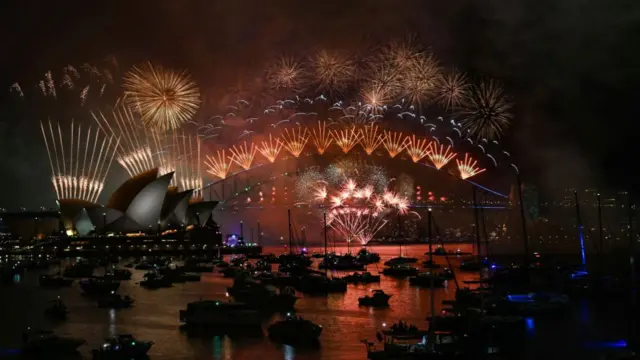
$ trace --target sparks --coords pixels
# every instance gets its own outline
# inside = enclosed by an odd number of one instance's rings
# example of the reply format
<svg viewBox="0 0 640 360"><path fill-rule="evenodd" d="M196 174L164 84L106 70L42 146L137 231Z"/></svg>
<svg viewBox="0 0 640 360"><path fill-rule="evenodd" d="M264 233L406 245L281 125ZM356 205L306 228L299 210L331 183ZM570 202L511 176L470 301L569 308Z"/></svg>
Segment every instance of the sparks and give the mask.
<svg viewBox="0 0 640 360"><path fill-rule="evenodd" d="M363 127L360 132L360 144L366 153L370 155L382 144L385 139L385 135L379 129L379 127L374 124L370 124Z"/></svg>
<svg viewBox="0 0 640 360"><path fill-rule="evenodd" d="M234 145L230 150L232 154L231 160L241 167L245 170L250 169L257 150L253 143L248 147L246 142L244 142L243 145L237 146Z"/></svg>
<svg viewBox="0 0 640 360"><path fill-rule="evenodd" d="M417 163L419 161L423 158L428 155L430 148L430 144L427 139L416 139L415 134L410 137L406 137L406 148L408 153L413 161Z"/></svg>
<svg viewBox="0 0 640 360"><path fill-rule="evenodd" d="M318 153L322 155L326 151L333 141L333 137L331 135L331 131L327 130L326 123L318 121L318 127L312 129L313 142L317 149Z"/></svg>
<svg viewBox="0 0 640 360"><path fill-rule="evenodd" d="M229 172L232 161L230 157L226 157L225 150L218 150L215 156L206 155L205 165L209 166L208 167L207 172L221 179L225 179Z"/></svg>
<svg viewBox="0 0 640 360"><path fill-rule="evenodd" d="M438 145L434 143L431 143L431 148L429 149L428 156L431 161L438 170L439 170L452 160L457 154L451 150L451 146L449 145L445 148L443 144Z"/></svg>
<svg viewBox="0 0 640 360"><path fill-rule="evenodd" d="M310 137L307 128L298 127L298 131L294 130L289 131L289 129L285 129L282 135L282 143L285 148L296 158L300 156L304 148Z"/></svg>
<svg viewBox="0 0 640 360"><path fill-rule="evenodd" d="M341 148L344 153L348 153L359 142L360 138L360 132L356 131L355 126L349 129L345 129L333 131L332 133L335 143Z"/></svg>
<svg viewBox="0 0 640 360"><path fill-rule="evenodd" d="M512 104L504 97L502 87L495 81L483 82L478 86L471 86L468 95L464 99L463 103L459 112L462 118L461 122L462 128L478 139L483 139L491 140L500 138L510 123L513 116L511 112Z"/></svg>
<svg viewBox="0 0 640 360"><path fill-rule="evenodd" d="M404 137L402 133L399 132L385 131L384 136L383 144L391 158L394 158L406 148L407 144Z"/></svg>
<svg viewBox="0 0 640 360"><path fill-rule="evenodd" d="M471 158L468 153L465 153L464 161L456 160L461 179L467 179L474 176L479 174L487 170L482 168L477 167L477 161Z"/></svg>
<svg viewBox="0 0 640 360"><path fill-rule="evenodd" d="M283 146L282 142L273 139L270 133L268 142L263 140L258 148L258 150L269 162L274 163Z"/></svg>

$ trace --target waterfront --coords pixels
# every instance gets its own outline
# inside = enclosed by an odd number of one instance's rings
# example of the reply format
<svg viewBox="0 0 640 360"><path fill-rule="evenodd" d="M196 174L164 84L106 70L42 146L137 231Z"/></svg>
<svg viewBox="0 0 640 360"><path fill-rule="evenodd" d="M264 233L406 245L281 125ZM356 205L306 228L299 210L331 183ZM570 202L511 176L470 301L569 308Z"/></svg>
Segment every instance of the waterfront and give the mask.
<svg viewBox="0 0 640 360"><path fill-rule="evenodd" d="M226 287L231 285L232 280L223 278L219 273L204 274L200 283L175 284L171 289L145 290L138 285L145 271L135 270L132 281L123 281L119 293L132 296L136 301L134 308L116 311L97 308L96 303L83 297L77 284L70 288L59 290L43 290L37 286L37 276L42 272L30 271L15 286L3 286L0 301L3 324L0 330L0 347L6 350L19 347L22 331L28 326L53 329L60 334L84 338L88 342L81 349L84 356L100 345L105 338L117 334L130 333L142 340L151 340L155 343L149 354L151 359L282 359L366 359L366 352L361 340L368 339L375 342L376 331L382 328L382 324L402 320L426 328L425 318L429 315L429 290L411 287L407 280L399 280L383 276L380 284L349 286L346 294L331 294L326 297L302 296L296 305L297 314L324 326L319 348L300 349L273 343L266 336L239 333L215 336L189 337L179 329L178 310L184 308L188 302L203 299L225 299ZM613 302L598 306L577 300L565 317L529 320L529 338L526 358L535 359L575 358L579 345L587 341L611 341L625 338L625 318L620 314L625 310ZM69 320L55 327L43 320L43 311L49 301L60 295L70 309ZM358 306L357 298L378 287L393 295L388 309L371 309ZM381 254L382 262L369 266L369 271L375 273L382 270L384 261L398 255L398 247L381 246L370 249ZM455 284L450 280L447 287L435 290L436 310L441 308L441 300L455 297ZM426 246L403 246L404 255L425 259ZM473 273L459 273L459 281L472 280L478 277ZM599 358L602 353L591 351L582 358ZM266 252L280 253L283 248L266 248ZM463 245L461 251L471 251L471 245ZM440 265L446 262L442 256L435 259ZM456 264L460 261L453 258L451 263ZM308 249L313 252L321 249ZM347 250L339 248L338 252Z"/></svg>

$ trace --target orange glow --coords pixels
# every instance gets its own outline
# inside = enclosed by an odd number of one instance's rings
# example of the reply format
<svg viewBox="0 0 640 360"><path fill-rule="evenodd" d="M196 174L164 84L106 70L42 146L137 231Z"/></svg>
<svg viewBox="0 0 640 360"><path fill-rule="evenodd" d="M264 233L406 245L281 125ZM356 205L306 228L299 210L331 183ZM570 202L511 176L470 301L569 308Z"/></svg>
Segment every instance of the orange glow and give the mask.
<svg viewBox="0 0 640 360"><path fill-rule="evenodd" d="M468 153L465 153L464 161L456 160L457 165L460 173L460 177L464 180L479 174L487 170L482 168L477 167L477 161L470 157Z"/></svg>

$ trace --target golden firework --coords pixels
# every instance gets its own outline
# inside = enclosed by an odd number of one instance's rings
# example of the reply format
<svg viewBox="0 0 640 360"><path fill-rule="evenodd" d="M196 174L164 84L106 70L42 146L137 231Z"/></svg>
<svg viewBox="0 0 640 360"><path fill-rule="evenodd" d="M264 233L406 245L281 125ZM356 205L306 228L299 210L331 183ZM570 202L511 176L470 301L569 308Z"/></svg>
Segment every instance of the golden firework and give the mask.
<svg viewBox="0 0 640 360"><path fill-rule="evenodd" d="M477 161L470 157L469 154L465 154L464 161L456 160L457 165L460 173L460 177L464 180L479 174L485 171L487 169L479 168L477 165Z"/></svg>
<svg viewBox="0 0 640 360"><path fill-rule="evenodd" d="M428 155L430 148L430 144L427 139L416 139L415 134L410 137L406 137L406 143L407 151L413 161L414 162L418 162L423 158Z"/></svg>
<svg viewBox="0 0 640 360"><path fill-rule="evenodd" d="M142 122L148 127L164 131L177 129L185 122L191 119L198 109L200 102L198 87L186 72L178 72L158 66L147 63L129 71L124 78L125 98L129 106L135 111L140 113Z"/></svg>
<svg viewBox="0 0 640 360"><path fill-rule="evenodd" d="M326 127L326 123L319 121L317 131L314 127L312 130L313 142L317 149L318 153L322 155L327 149L331 144L333 142L333 138L331 137L331 133Z"/></svg>
<svg viewBox="0 0 640 360"><path fill-rule="evenodd" d="M299 157L303 150L310 137L307 128L298 127L298 131L293 130L289 133L289 129L285 129L281 137L283 146L295 157Z"/></svg>
<svg viewBox="0 0 640 360"><path fill-rule="evenodd" d="M218 150L216 156L206 155L205 165L208 167L207 172L221 179L225 179L230 169L231 163L232 162L231 157L227 157L224 150Z"/></svg>
<svg viewBox="0 0 640 360"><path fill-rule="evenodd" d="M383 144L389 154L390 158L394 158L406 148L407 144L404 137L402 133L399 132L385 131L384 136Z"/></svg>
<svg viewBox="0 0 640 360"><path fill-rule="evenodd" d="M347 129L338 130L333 132L333 138L337 145L341 148L344 153L348 153L359 142L360 138L360 132L355 130L355 125L353 128Z"/></svg>
<svg viewBox="0 0 640 360"><path fill-rule="evenodd" d="M369 125L365 125L360 131L360 144L368 155L370 155L381 145L385 138L385 135L379 129L379 127L374 124Z"/></svg>
<svg viewBox="0 0 640 360"><path fill-rule="evenodd" d="M451 151L451 146L449 145L445 148L443 144L438 145L432 143L428 153L429 158L438 170L443 167L456 156L455 152Z"/></svg>
<svg viewBox="0 0 640 360"><path fill-rule="evenodd" d="M276 139L275 142L271 134L269 136L269 142L263 140L261 143L263 145L258 147L258 151L266 158L267 158L269 162L273 163L276 159L282 148L283 144Z"/></svg>

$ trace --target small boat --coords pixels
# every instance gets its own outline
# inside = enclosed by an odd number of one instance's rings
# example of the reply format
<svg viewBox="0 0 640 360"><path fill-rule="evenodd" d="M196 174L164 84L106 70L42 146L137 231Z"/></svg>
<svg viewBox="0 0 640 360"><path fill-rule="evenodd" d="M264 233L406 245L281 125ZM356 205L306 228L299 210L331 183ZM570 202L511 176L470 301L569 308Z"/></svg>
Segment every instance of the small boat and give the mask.
<svg viewBox="0 0 640 360"><path fill-rule="evenodd" d="M378 253L375 253L367 251L366 248L364 248L360 250L356 256L359 263L366 265L376 263L380 261L380 257Z"/></svg>
<svg viewBox="0 0 640 360"><path fill-rule="evenodd" d="M418 269L405 264L400 265L396 265L388 267L383 270L383 274L389 276L397 277L401 277L416 276L418 273Z"/></svg>
<svg viewBox="0 0 640 360"><path fill-rule="evenodd" d="M171 287L172 283L171 278L163 276L156 272L149 272L144 275L143 281L140 281L140 286L144 287L148 289L155 289Z"/></svg>
<svg viewBox="0 0 640 360"><path fill-rule="evenodd" d="M225 278L233 278L241 274L246 270L236 267L230 267L223 269L221 272Z"/></svg>
<svg viewBox="0 0 640 360"><path fill-rule="evenodd" d="M389 260L384 263L385 266L390 266L408 264L415 263L419 260L418 259L413 257L396 257Z"/></svg>
<svg viewBox="0 0 640 360"><path fill-rule="evenodd" d="M227 268L231 265L230 264L224 261L221 261L217 263L216 266L217 267L221 269Z"/></svg>
<svg viewBox="0 0 640 360"><path fill-rule="evenodd" d="M35 331L29 330L23 334L23 345L22 354L28 356L33 355L39 358L49 358L62 355L73 355L77 353L77 348L86 343L86 340L57 336L51 331Z"/></svg>
<svg viewBox="0 0 640 360"><path fill-rule="evenodd" d="M269 263L262 259L257 261L254 270L256 271L267 272L271 272L272 270L272 264Z"/></svg>
<svg viewBox="0 0 640 360"><path fill-rule="evenodd" d="M367 295L358 299L360 306L381 307L385 307L389 306L389 300L392 296L387 294L382 290L372 290L373 293L372 296Z"/></svg>
<svg viewBox="0 0 640 360"><path fill-rule="evenodd" d="M365 272L361 273L356 272L354 273L346 276L342 278L342 279L348 283L357 284L365 284L377 282L380 282L380 275L373 275L369 272Z"/></svg>
<svg viewBox="0 0 640 360"><path fill-rule="evenodd" d="M141 341L136 339L131 335L123 335L108 340L98 349L93 349L92 351L93 359L102 359L106 360L115 359L139 359L145 357L147 353L154 343L150 341Z"/></svg>
<svg viewBox="0 0 640 360"><path fill-rule="evenodd" d="M56 320L65 320L68 314L68 310L66 306L59 297L57 299L52 301L52 305L45 309L45 315L51 319Z"/></svg>
<svg viewBox="0 0 640 360"><path fill-rule="evenodd" d="M438 274L442 277L448 280L453 279L455 276L454 272L451 269L447 268L443 268Z"/></svg>
<svg viewBox="0 0 640 360"><path fill-rule="evenodd" d="M344 270L364 270L364 265L358 262L357 258L349 254L341 256L328 256L319 264L318 269Z"/></svg>
<svg viewBox="0 0 640 360"><path fill-rule="evenodd" d="M438 246L432 253L428 252L425 253L425 255L430 256L428 255L437 256L443 256L447 255L447 253L444 247L440 246Z"/></svg>
<svg viewBox="0 0 640 360"><path fill-rule="evenodd" d="M207 265L196 260L187 260L184 265L178 268L180 271L185 272L201 273L206 272L213 272L215 266L211 265Z"/></svg>
<svg viewBox="0 0 640 360"><path fill-rule="evenodd" d="M58 275L41 275L39 278L39 283L41 287L48 288L56 288L67 287L72 285L74 281L73 279L66 279Z"/></svg>
<svg viewBox="0 0 640 360"><path fill-rule="evenodd" d="M234 281L233 286L227 289L228 294L232 296L237 301L252 306L258 310L287 310L293 308L298 298L295 296L295 292L289 288L285 288L278 293L271 287L260 284L250 279L243 278L239 278Z"/></svg>
<svg viewBox="0 0 640 360"><path fill-rule="evenodd" d="M445 287L445 283L447 279L437 274L433 274L429 272L425 273L422 273L415 276L409 278L410 285L424 287L428 287L432 286L436 288L441 288Z"/></svg>
<svg viewBox="0 0 640 360"><path fill-rule="evenodd" d="M104 296L98 299L98 307L103 308L118 309L129 308L133 305L134 301L128 295L122 296L113 292L112 293Z"/></svg>
<svg viewBox="0 0 640 360"><path fill-rule="evenodd" d="M440 265L435 263L434 261L430 260L425 260L422 265L423 268L427 268L432 269L440 268L441 267Z"/></svg>
<svg viewBox="0 0 640 360"><path fill-rule="evenodd" d="M198 327L203 326L208 326L215 327L219 326L226 327L260 327L262 322L262 318L259 312L246 304L238 303L226 303L214 300L202 300L196 302L188 303L186 310L179 310L179 316L180 322L186 325Z"/></svg>
<svg viewBox="0 0 640 360"><path fill-rule="evenodd" d="M112 269L108 271L107 271L103 277L105 279L121 281L130 280L132 276L132 272L130 270L124 269Z"/></svg>
<svg viewBox="0 0 640 360"><path fill-rule="evenodd" d="M235 266L240 266L244 264L247 260L248 259L244 256L235 256L230 259L230 263Z"/></svg>
<svg viewBox="0 0 640 360"><path fill-rule="evenodd" d="M322 274L311 274L299 277L294 279L294 287L299 291L306 294L319 294L317 295L340 292L346 292L347 288L347 283L343 279L333 278L329 278Z"/></svg>
<svg viewBox="0 0 640 360"><path fill-rule="evenodd" d="M79 262L65 269L63 273L63 277L74 278L84 278L93 276L94 265L86 262Z"/></svg>
<svg viewBox="0 0 640 360"><path fill-rule="evenodd" d="M85 294L89 296L100 296L109 294L118 290L121 282L106 279L96 278L91 278L87 279L84 279L79 282L80 286Z"/></svg>
<svg viewBox="0 0 640 360"><path fill-rule="evenodd" d="M278 342L289 344L304 344L317 342L323 330L322 326L316 324L300 317L287 316L286 320L279 321L269 326L268 329L269 337Z"/></svg>

